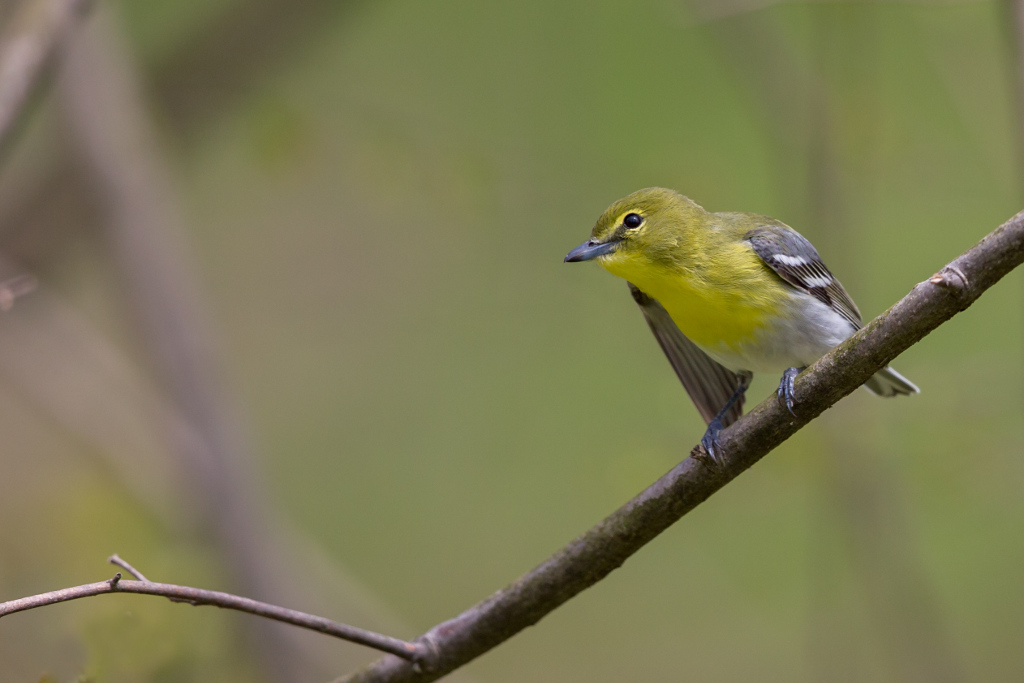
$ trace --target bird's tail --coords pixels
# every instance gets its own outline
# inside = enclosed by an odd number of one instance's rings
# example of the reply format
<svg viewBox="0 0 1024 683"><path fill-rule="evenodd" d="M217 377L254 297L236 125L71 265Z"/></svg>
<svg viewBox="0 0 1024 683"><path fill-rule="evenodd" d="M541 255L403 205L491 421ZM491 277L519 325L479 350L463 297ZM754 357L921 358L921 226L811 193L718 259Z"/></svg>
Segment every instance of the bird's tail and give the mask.
<svg viewBox="0 0 1024 683"><path fill-rule="evenodd" d="M919 388L890 367L885 367L870 378L863 386L876 395L890 397L898 395L908 395L920 393Z"/></svg>

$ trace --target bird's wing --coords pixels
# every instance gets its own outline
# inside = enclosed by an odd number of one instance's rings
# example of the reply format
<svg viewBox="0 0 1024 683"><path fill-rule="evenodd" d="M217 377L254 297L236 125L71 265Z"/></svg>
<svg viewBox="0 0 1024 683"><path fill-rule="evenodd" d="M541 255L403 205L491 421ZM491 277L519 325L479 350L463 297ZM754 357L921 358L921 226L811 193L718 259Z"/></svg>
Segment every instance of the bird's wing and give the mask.
<svg viewBox="0 0 1024 683"><path fill-rule="evenodd" d="M710 422L732 396L741 383L749 383L751 375L747 373L740 375L731 371L714 361L682 333L660 303L629 283L630 289L634 299L639 306L649 326L684 387L706 423ZM741 396L722 419L723 426L727 426L739 418L742 414L744 400Z"/></svg>
<svg viewBox="0 0 1024 683"><path fill-rule="evenodd" d="M758 226L746 233L744 239L749 242L757 255L778 275L787 283L812 295L848 321L858 330L862 325L860 313L855 304L839 282L825 266L813 245L804 237L787 226L779 224Z"/></svg>

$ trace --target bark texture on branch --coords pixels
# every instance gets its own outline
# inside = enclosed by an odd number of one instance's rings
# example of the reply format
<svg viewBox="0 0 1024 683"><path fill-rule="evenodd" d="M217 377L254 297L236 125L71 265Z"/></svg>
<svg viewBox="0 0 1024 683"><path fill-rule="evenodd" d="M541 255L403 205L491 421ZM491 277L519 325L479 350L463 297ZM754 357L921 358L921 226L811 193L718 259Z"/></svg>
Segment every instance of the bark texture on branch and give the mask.
<svg viewBox="0 0 1024 683"><path fill-rule="evenodd" d="M338 679L338 683L423 683L440 678L515 635L610 573L639 549L836 402L859 387L867 378L944 322L969 306L985 291L1024 260L1024 212L1020 213L926 281L917 285L910 293L796 378L796 419L772 396L720 434L722 469L711 469L701 458L689 457L618 510L524 576L453 619L437 625L418 639L432 649L434 656L429 665L416 666L394 656L385 657L348 676Z"/></svg>

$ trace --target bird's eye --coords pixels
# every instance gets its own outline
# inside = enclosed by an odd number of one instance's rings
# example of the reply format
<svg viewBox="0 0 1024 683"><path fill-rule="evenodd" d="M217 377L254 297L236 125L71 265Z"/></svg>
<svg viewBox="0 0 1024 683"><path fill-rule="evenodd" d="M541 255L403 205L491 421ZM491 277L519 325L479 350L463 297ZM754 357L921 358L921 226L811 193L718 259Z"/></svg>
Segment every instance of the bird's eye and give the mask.
<svg viewBox="0 0 1024 683"><path fill-rule="evenodd" d="M628 213L623 219L623 224L626 228L635 229L641 226L644 220L642 216L636 213Z"/></svg>

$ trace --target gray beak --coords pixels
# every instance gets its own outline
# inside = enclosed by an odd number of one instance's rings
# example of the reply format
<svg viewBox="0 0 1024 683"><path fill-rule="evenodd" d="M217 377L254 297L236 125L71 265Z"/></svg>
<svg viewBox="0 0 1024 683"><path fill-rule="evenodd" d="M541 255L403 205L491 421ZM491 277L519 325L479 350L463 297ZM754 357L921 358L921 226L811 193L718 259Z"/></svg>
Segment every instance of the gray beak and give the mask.
<svg viewBox="0 0 1024 683"><path fill-rule="evenodd" d="M606 254L610 253L615 250L618 244L618 240L601 243L593 240L589 240L569 252L564 259L564 262L578 262L587 261Z"/></svg>

